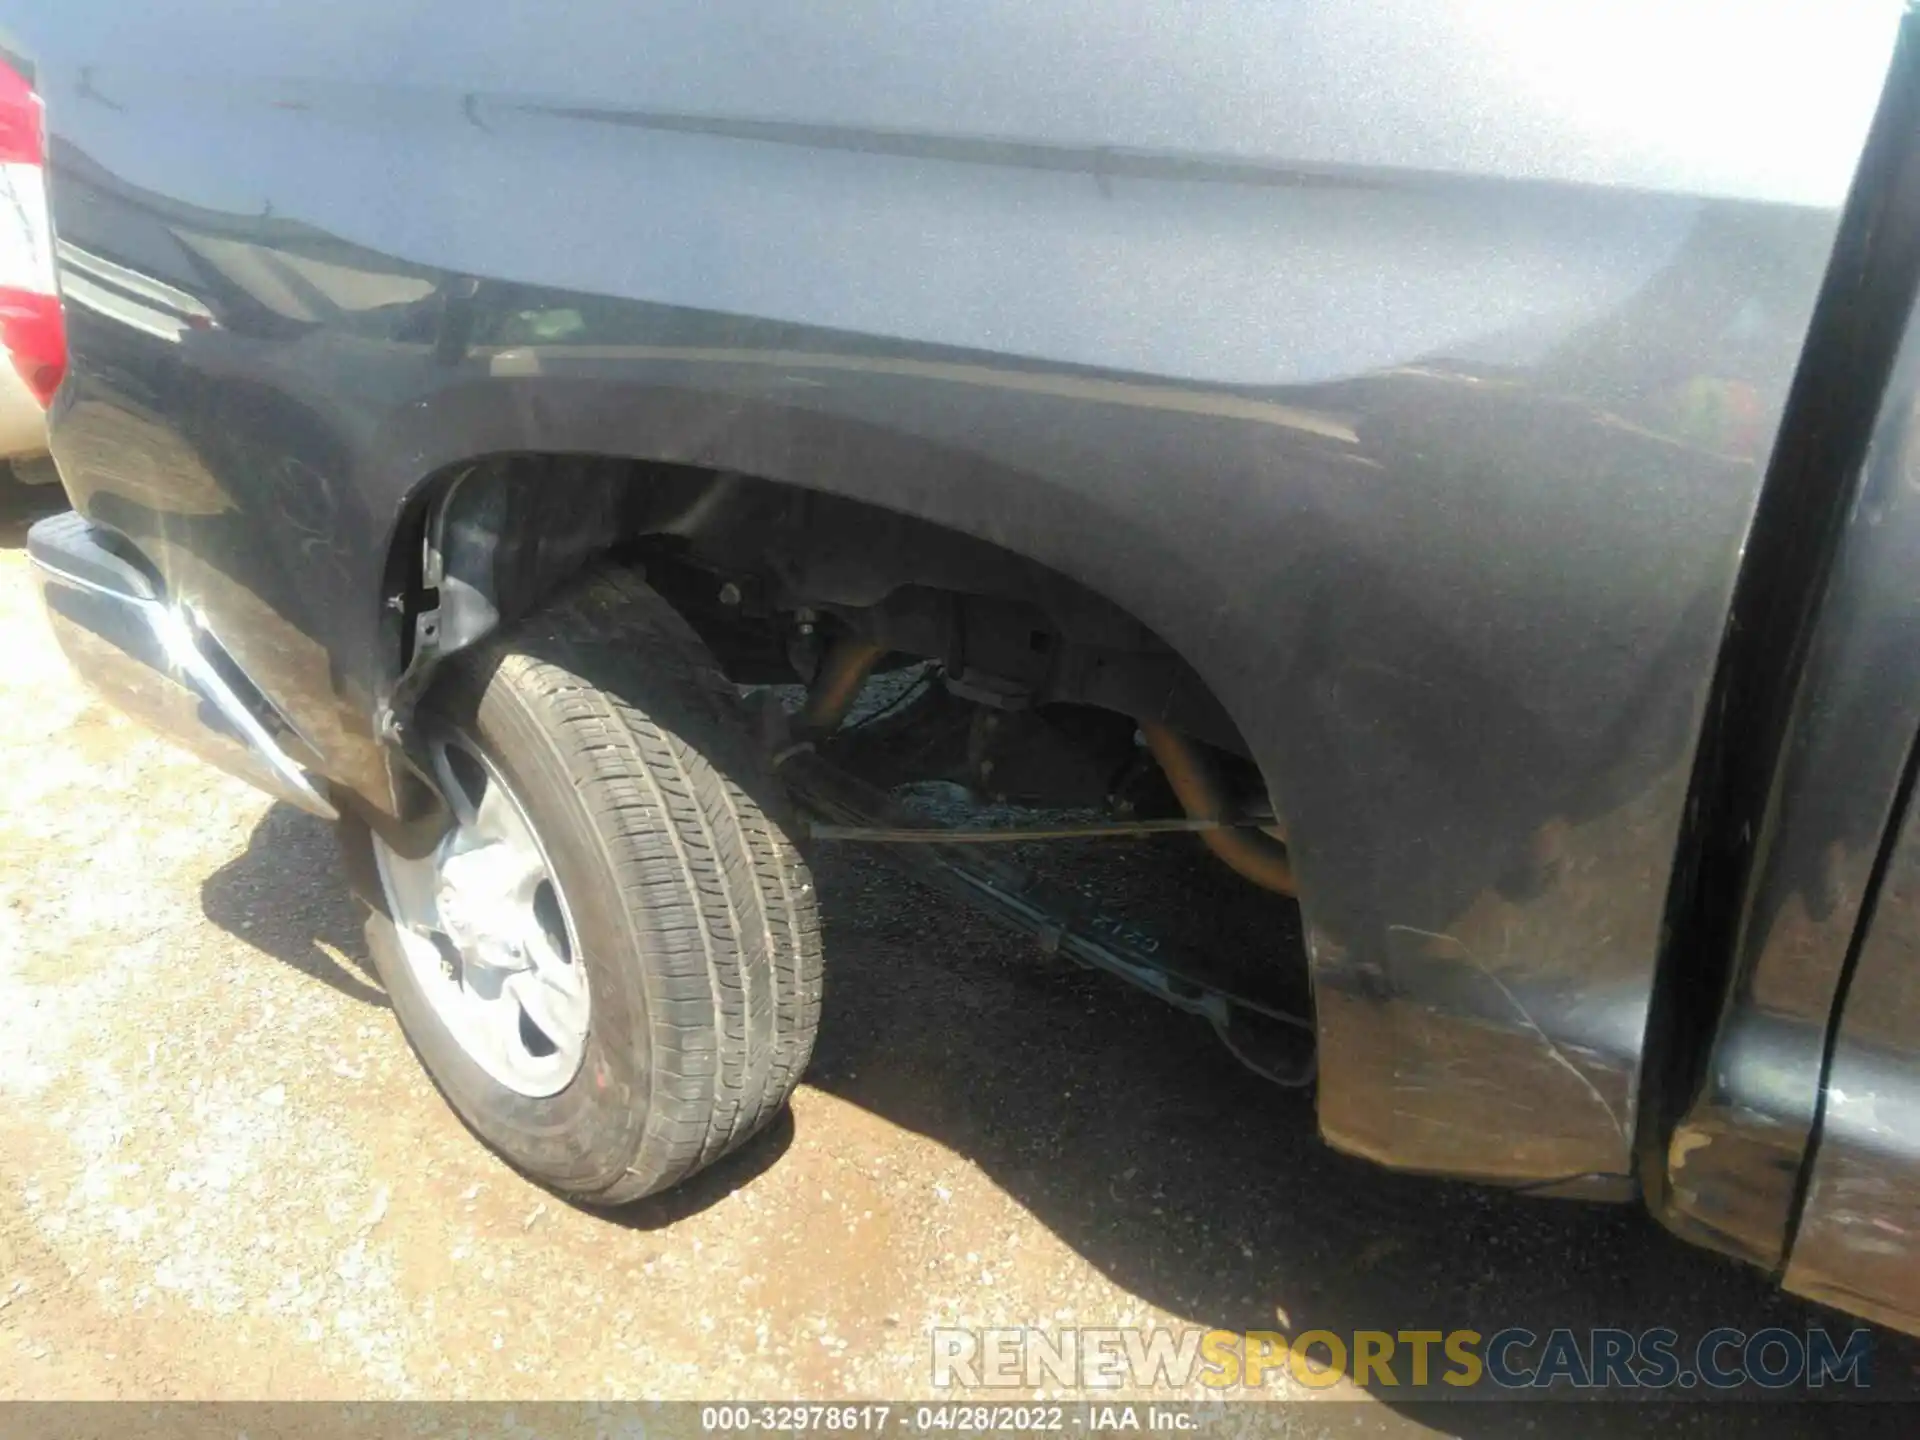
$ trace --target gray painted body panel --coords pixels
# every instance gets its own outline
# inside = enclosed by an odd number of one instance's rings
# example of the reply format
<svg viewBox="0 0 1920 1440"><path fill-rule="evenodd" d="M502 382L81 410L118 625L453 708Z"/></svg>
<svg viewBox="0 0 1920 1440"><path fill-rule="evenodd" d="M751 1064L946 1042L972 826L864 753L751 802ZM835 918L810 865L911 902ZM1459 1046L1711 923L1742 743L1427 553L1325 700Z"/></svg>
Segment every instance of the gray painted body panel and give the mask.
<svg viewBox="0 0 1920 1440"><path fill-rule="evenodd" d="M1837 1069L1845 1070L1868 1016L1899 997L1886 976L1891 933L1907 922L1888 914L1889 898L1871 912L1872 881L1920 720L1920 591L1914 569L1920 550L1920 411L1920 335L1910 325L1879 413L1860 486L1826 590L1750 881L1733 977L1703 1071L1705 1080L1669 1142L1667 1223L1689 1236L1776 1270L1785 1263L1804 1166L1816 1132L1832 1016L1855 931L1867 919L1876 927L1846 1011ZM1846 1099L1828 1112L1850 1126L1858 1116L1858 1084L1845 1082ZM1828 1171L1854 1142L1843 1133L1823 1150Z"/></svg>
<svg viewBox="0 0 1920 1440"><path fill-rule="evenodd" d="M1920 916L1920 808L1909 804L1900 836L1887 868L1872 922L1849 982L1828 1075L1818 1142L1784 1282L1795 1292L1910 1331L1920 1327L1920 1150Z"/></svg>
<svg viewBox="0 0 1920 1440"><path fill-rule="evenodd" d="M1895 5L1625 5L1574 18L1537 4L1234 6L1200 15L1167 3L817 11L360 3L309 13L191 4L152 14L70 0L20 27L55 133L55 225L82 258L66 277L74 360L53 443L79 507L132 537L306 737L333 779L379 801L385 772L372 724L398 658L381 606L388 547L406 499L443 465L502 449L590 451L713 465L870 500L983 536L1055 567L1123 605L1184 653L1245 733L1295 837L1321 1030L1321 1125L1333 1142L1392 1164L1535 1184L1628 1174L1644 1023L1691 761L1741 546L1894 34ZM87 264L137 271L161 291L87 290ZM188 294L214 321L185 322L165 293Z"/></svg>

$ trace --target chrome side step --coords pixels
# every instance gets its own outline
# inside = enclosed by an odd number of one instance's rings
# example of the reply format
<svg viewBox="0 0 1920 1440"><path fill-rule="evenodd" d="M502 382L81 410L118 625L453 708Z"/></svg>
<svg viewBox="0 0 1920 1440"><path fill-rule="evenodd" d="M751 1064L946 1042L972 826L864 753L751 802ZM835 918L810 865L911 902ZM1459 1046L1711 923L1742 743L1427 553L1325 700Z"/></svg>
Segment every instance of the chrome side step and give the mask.
<svg viewBox="0 0 1920 1440"><path fill-rule="evenodd" d="M28 555L40 573L49 622L77 671L116 706L222 768L315 815L336 820L339 814L319 780L286 755L270 727L271 708L260 695L244 696L205 652L215 643L165 600L154 580L102 541L101 532L74 511L36 521L28 533ZM229 661L225 668L237 677L240 670Z"/></svg>

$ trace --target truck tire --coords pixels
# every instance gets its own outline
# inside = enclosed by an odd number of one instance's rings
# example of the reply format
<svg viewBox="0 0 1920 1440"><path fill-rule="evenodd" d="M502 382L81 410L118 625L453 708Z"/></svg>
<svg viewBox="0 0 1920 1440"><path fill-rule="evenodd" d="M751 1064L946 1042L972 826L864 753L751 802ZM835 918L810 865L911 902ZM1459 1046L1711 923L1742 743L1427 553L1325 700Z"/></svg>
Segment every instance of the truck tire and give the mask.
<svg viewBox="0 0 1920 1440"><path fill-rule="evenodd" d="M696 635L658 595L632 575L609 569L482 646L448 661L418 722L460 823L426 858L406 859L369 834L382 900L369 915L368 944L404 1033L438 1088L473 1132L521 1172L571 1199L612 1206L674 1186L743 1143L779 1114L810 1057L823 994L820 937L812 878L789 837L783 792L754 744L737 695Z"/></svg>

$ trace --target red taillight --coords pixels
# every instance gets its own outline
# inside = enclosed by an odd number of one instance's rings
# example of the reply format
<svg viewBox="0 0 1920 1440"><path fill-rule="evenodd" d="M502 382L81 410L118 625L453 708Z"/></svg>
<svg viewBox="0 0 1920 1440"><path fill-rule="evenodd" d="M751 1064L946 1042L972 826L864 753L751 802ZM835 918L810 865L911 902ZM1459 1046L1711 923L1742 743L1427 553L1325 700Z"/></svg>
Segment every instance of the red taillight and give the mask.
<svg viewBox="0 0 1920 1440"><path fill-rule="evenodd" d="M40 101L26 81L9 67L0 61L0 161L35 166L45 165Z"/></svg>
<svg viewBox="0 0 1920 1440"><path fill-rule="evenodd" d="M0 339L25 382L42 406L49 405L63 378L67 359L63 316L57 296L0 288Z"/></svg>
<svg viewBox="0 0 1920 1440"><path fill-rule="evenodd" d="M22 76L0 62L0 340L31 391L42 405L49 404L65 373L67 356L64 322L57 294L51 228L48 213L41 101Z"/></svg>

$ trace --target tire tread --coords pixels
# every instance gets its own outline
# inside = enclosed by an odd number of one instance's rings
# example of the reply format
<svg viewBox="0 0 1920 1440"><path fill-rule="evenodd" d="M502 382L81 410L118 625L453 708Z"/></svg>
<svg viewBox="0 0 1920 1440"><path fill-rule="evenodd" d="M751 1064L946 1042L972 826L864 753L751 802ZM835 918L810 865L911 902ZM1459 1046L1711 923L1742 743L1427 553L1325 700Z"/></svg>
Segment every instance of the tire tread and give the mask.
<svg viewBox="0 0 1920 1440"><path fill-rule="evenodd" d="M697 636L664 599L627 571L599 572L460 664L489 687L502 686L535 716L561 755L600 841L629 916L646 914L647 954L641 956L652 1071L646 1120L636 1151L620 1180L585 1199L615 1205L670 1187L737 1147L779 1115L805 1068L818 1027L822 984L821 939L810 873L788 834L781 805L757 801L734 777L756 776L763 797L779 793L752 745L743 705Z"/></svg>

